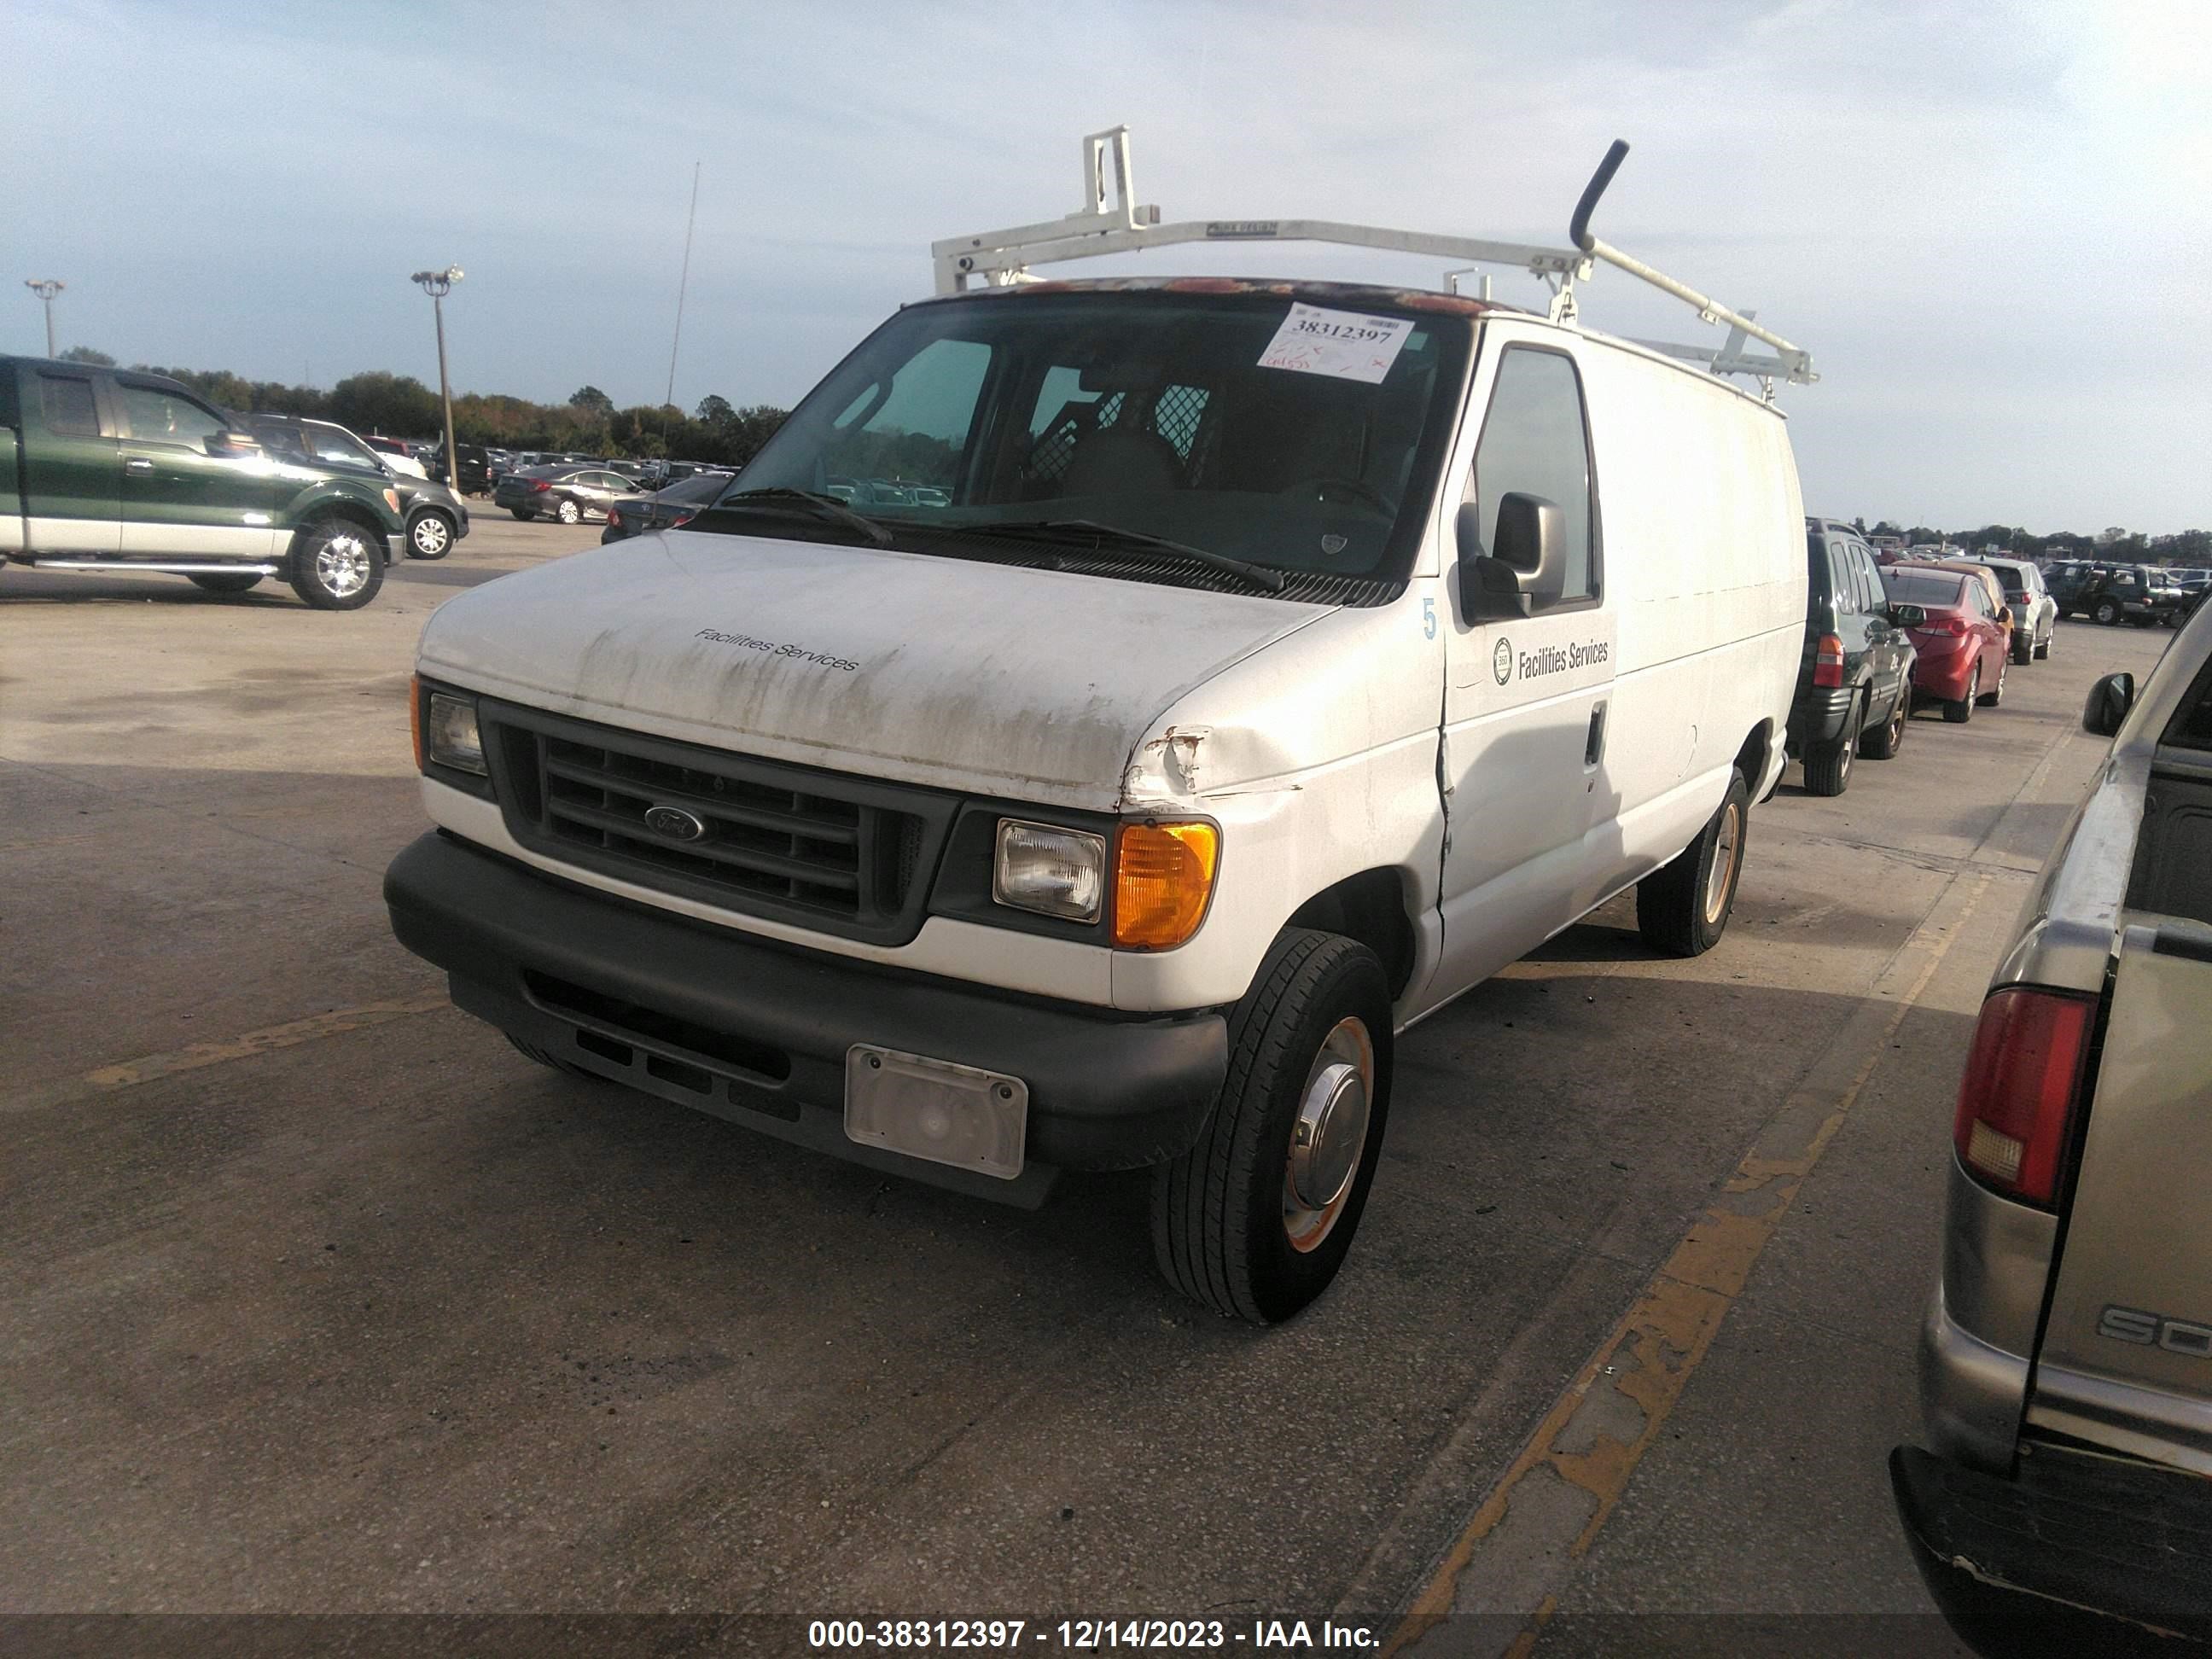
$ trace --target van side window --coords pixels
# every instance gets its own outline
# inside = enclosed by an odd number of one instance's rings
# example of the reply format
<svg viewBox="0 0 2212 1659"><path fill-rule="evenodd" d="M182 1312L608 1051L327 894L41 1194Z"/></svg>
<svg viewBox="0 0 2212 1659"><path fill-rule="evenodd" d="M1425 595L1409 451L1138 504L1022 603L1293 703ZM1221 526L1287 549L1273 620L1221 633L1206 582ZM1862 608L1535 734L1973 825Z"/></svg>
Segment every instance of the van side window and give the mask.
<svg viewBox="0 0 2212 1659"><path fill-rule="evenodd" d="M1588 435L1579 379L1571 359L1554 350L1510 346L1501 359L1474 459L1470 498L1479 503L1481 541L1486 550L1493 544L1499 501L1506 493L1523 493L1557 504L1564 519L1565 580L1557 599L1539 602L1539 609L1583 602L1596 598L1600 589L1591 510L1591 473Z"/></svg>
<svg viewBox="0 0 2212 1659"><path fill-rule="evenodd" d="M42 373L39 374L41 409L46 429L58 435L99 436L99 426L92 386L88 380Z"/></svg>

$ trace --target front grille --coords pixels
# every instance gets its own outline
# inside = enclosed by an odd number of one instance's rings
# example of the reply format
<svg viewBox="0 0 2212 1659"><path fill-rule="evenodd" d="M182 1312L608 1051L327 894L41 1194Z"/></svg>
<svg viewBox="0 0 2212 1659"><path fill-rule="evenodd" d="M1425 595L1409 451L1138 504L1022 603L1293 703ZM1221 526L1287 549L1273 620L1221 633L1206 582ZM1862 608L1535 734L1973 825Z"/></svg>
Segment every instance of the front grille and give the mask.
<svg viewBox="0 0 2212 1659"><path fill-rule="evenodd" d="M880 943L905 943L918 929L928 885L957 802L952 796L670 741L487 701L480 708L495 792L510 830L524 846L566 863L720 907ZM658 808L665 825L647 822Z"/></svg>

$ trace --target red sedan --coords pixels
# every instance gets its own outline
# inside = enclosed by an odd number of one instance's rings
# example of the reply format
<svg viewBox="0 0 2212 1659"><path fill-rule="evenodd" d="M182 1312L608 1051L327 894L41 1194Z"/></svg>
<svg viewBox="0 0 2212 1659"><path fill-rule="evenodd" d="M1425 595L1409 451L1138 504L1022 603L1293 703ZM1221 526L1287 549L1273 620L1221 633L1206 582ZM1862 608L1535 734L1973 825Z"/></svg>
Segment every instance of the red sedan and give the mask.
<svg viewBox="0 0 2212 1659"><path fill-rule="evenodd" d="M2008 609L1993 606L1984 585L1977 575L1932 568L1892 565L1881 570L1890 605L1917 607L1923 614L1917 624L1906 622L1918 653L1911 678L1916 701L1940 702L1945 720L1955 723L1968 721L1975 706L1996 707L2002 697L2012 617Z"/></svg>

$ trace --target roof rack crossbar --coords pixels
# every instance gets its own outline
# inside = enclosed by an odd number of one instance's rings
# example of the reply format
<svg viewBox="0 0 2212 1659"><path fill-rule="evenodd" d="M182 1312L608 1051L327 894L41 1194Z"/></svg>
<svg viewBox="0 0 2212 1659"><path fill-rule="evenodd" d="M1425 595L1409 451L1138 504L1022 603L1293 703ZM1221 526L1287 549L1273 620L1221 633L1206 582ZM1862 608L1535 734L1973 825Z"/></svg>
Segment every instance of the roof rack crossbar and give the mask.
<svg viewBox="0 0 2212 1659"><path fill-rule="evenodd" d="M1548 247L1308 219L1161 222L1158 206L1136 203L1127 127L1121 125L1083 138L1085 206L1060 219L938 240L931 245L938 293L959 293L973 279L1000 286L1030 281L1030 266L1172 245L1231 241L1307 241L1431 256L1470 264L1524 269L1553 285L1554 319L1574 318L1573 284L1591 276L1594 261L1603 260L1691 305L1705 323L1727 323L1732 331L1726 343L1717 349L1638 341L1680 361L1702 363L1716 374L1750 374L1771 383L1776 377L1802 384L1816 380L1809 354L1753 320L1593 236L1587 227L1590 215L1629 149L1616 139L1586 187L1571 218L1570 247ZM1774 348L1774 358L1746 356L1741 349L1747 336Z"/></svg>

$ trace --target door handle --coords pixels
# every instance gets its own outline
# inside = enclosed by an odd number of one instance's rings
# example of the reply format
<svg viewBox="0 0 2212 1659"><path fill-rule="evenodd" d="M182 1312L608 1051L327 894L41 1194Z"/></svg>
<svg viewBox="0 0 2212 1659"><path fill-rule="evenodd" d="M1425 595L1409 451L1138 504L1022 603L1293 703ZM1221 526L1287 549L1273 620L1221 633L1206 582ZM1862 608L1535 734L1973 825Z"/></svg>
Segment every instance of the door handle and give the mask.
<svg viewBox="0 0 2212 1659"><path fill-rule="evenodd" d="M1592 708L1585 749L1585 767L1594 767L1599 763L1602 755L1604 743L1607 703L1601 700Z"/></svg>
<svg viewBox="0 0 2212 1659"><path fill-rule="evenodd" d="M154 469L154 463L150 459L132 457L126 459L125 464L126 470L135 472L151 472Z"/></svg>

